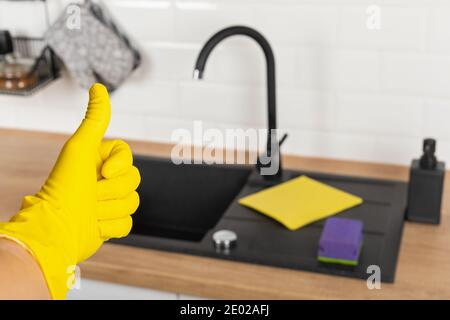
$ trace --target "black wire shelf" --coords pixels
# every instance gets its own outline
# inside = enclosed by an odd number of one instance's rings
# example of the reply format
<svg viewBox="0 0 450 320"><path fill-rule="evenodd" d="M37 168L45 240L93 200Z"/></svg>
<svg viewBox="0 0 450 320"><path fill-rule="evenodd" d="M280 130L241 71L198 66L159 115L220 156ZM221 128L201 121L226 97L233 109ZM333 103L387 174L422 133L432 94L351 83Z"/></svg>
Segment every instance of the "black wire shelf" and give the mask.
<svg viewBox="0 0 450 320"><path fill-rule="evenodd" d="M22 59L32 60L32 66L27 75L23 76L24 79L33 79L30 83L22 88L15 86L8 87L8 81L13 81L8 78L0 78L0 83L4 84L0 88L0 94L23 96L28 96L43 88L53 81L60 77L62 64L52 50L46 43L44 38L37 38L21 36L16 36L12 35L13 47L14 49L12 55L15 57ZM21 2L46 2L46 0L0 0L0 1ZM48 13L47 8L44 8L48 20Z"/></svg>

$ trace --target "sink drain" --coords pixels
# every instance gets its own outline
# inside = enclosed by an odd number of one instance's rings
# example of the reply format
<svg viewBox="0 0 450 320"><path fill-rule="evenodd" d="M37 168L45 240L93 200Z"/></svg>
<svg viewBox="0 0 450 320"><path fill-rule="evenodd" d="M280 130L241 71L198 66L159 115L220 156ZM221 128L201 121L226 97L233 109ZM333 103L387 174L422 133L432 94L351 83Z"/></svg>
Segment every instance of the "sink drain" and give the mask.
<svg viewBox="0 0 450 320"><path fill-rule="evenodd" d="M212 237L213 242L217 252L226 253L228 253L230 249L236 246L238 237L237 238L237 234L233 231L229 230L219 230L214 233Z"/></svg>

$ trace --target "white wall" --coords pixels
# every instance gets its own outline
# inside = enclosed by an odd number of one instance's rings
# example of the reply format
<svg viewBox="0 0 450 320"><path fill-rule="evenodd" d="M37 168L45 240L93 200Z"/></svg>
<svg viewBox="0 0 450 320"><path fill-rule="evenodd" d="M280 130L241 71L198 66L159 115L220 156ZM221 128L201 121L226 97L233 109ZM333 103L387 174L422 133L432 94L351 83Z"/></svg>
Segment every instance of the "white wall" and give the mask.
<svg viewBox="0 0 450 320"><path fill-rule="evenodd" d="M113 115L109 135L150 140L169 141L172 130L179 127L192 128L192 119L204 120L209 127L265 127L264 59L256 44L244 38L229 39L214 52L209 61L204 81L198 82L191 80L193 66L200 47L209 36L221 28L234 24L243 24L254 27L264 33L273 45L277 60L279 126L291 134L284 148L286 153L406 164L420 153L422 137L429 135L438 138L438 156L450 161L450 2L446 0L167 0L104 0L115 17L139 44L144 57L144 64L113 97ZM30 98L0 96L0 126L70 132L76 127L83 114L86 94L66 77ZM19 32L41 33L42 21L35 8L25 13L23 19L11 19L11 4L7 7L0 3L0 28L23 22ZM381 31L369 31L366 26L366 7L372 4L378 4L382 10ZM54 18L68 1L50 0L50 11Z"/></svg>

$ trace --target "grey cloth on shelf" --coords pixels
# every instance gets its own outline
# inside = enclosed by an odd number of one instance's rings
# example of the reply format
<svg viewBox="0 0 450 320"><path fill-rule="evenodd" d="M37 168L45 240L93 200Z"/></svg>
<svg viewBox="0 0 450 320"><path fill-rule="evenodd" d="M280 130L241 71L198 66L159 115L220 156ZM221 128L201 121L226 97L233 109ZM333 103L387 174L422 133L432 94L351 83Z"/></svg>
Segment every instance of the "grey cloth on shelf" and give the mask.
<svg viewBox="0 0 450 320"><path fill-rule="evenodd" d="M89 88L94 82L100 82L107 86L110 91L114 90L123 82L139 64L140 60L139 52L130 45L129 40L119 32L116 26L98 5L91 4L89 0L87 4L79 5L79 28L70 28L68 24L69 15L67 8L63 13L44 35L48 44L63 62L71 73L82 87Z"/></svg>

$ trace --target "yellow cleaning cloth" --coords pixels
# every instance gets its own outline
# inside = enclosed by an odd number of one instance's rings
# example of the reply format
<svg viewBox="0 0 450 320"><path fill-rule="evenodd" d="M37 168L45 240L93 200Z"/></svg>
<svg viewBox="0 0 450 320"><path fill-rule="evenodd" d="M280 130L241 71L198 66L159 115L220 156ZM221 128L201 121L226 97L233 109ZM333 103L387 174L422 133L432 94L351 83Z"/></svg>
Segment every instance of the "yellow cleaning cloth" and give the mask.
<svg viewBox="0 0 450 320"><path fill-rule="evenodd" d="M278 185L250 195L239 200L239 204L249 207L278 221L290 230L294 230L313 222L338 213L362 203L363 199L312 179L306 176L301 176Z"/></svg>

